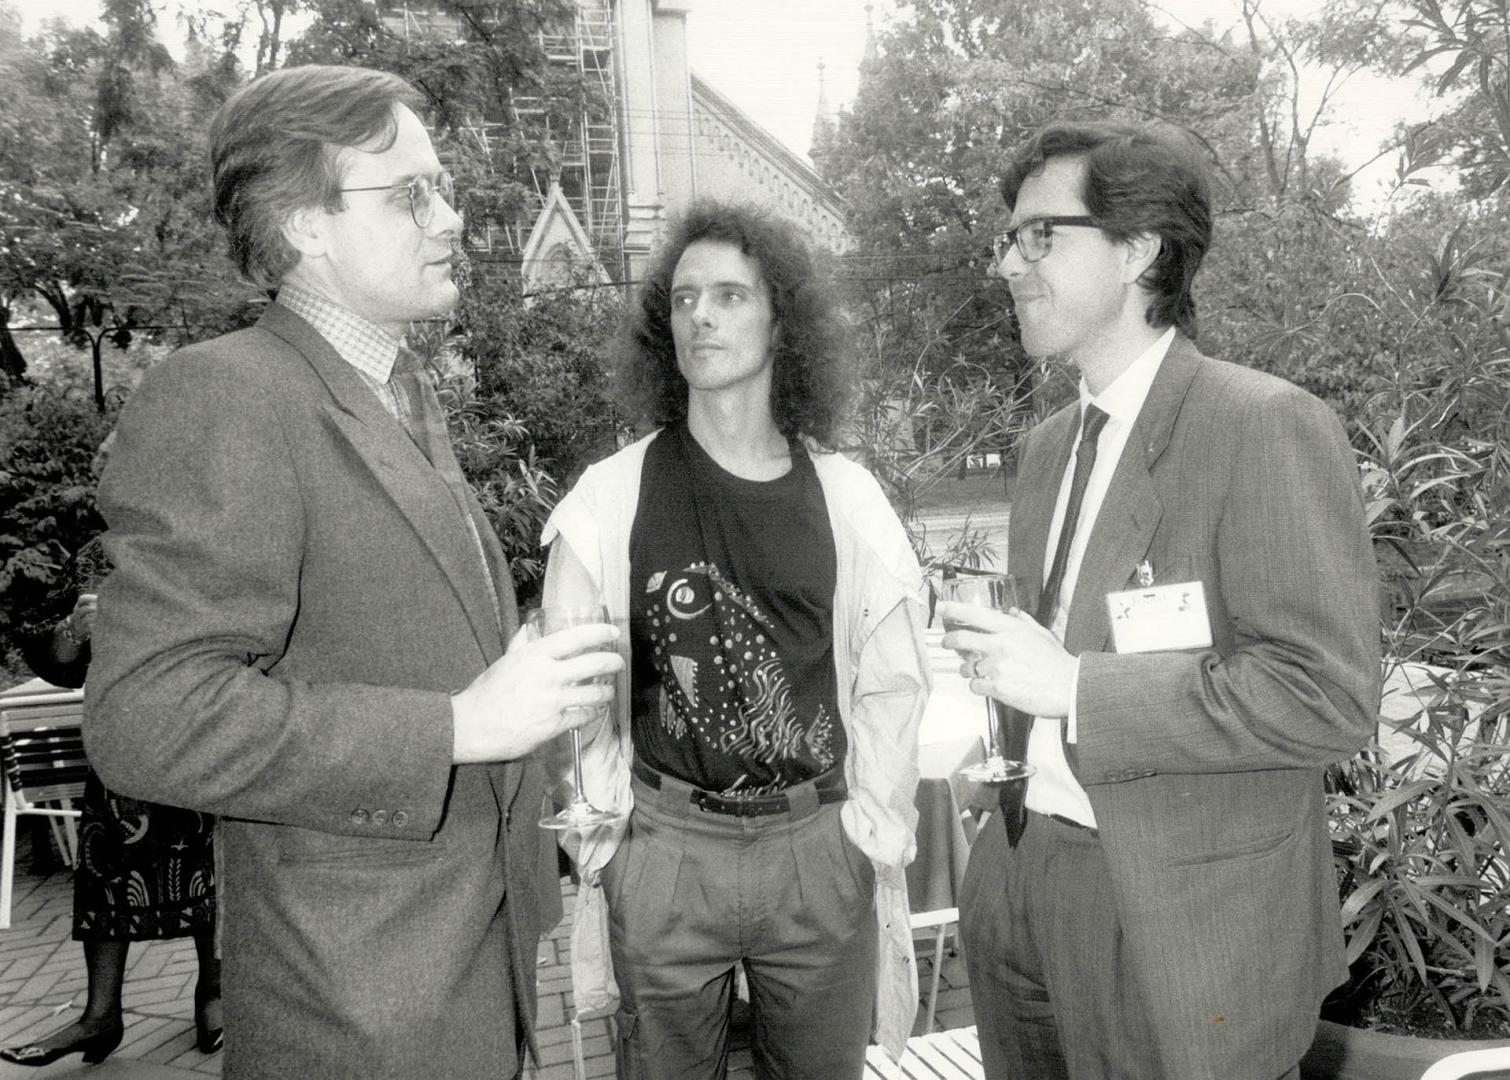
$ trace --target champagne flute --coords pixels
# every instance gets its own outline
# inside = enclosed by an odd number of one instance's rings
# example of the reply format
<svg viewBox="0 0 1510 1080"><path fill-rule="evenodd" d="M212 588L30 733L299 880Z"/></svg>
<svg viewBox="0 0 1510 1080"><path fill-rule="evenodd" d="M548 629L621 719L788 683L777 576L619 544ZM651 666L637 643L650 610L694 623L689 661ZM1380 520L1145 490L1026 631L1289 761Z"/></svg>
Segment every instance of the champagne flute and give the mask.
<svg viewBox="0 0 1510 1080"><path fill-rule="evenodd" d="M561 812L541 818L539 824L546 829L579 831L624 820L628 816L623 813L598 809L584 796L581 753L581 726L579 722L569 730L573 761L573 792L570 804ZM554 606L532 611L525 620L531 637L540 638L573 626L611 622L606 609L601 603L567 606ZM573 706L566 710L567 714L580 722L590 715L600 719L607 714L609 705L591 707ZM597 682L612 683L613 675L598 676Z"/></svg>
<svg viewBox="0 0 1510 1080"><path fill-rule="evenodd" d="M1019 605L1015 579L1007 573L989 574L958 576L942 582L941 598L949 601L966 603L1003 612ZM1033 767L1025 762L1009 761L1003 757L999 741L999 731L1006 717L1006 706L986 696L987 728L987 760L961 769L961 775L967 780L978 783L1003 783L1028 777L1034 772ZM970 629L962 624L945 620L945 630ZM960 654L971 659L978 659L979 655L972 652Z"/></svg>

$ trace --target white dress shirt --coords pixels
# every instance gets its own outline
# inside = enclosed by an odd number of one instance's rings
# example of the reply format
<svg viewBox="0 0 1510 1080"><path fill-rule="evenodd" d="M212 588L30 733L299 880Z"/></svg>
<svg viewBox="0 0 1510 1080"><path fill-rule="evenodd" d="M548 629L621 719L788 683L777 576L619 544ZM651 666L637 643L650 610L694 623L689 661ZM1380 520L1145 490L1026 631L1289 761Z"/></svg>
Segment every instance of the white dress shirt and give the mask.
<svg viewBox="0 0 1510 1080"><path fill-rule="evenodd" d="M1082 378L1079 388L1081 416L1092 403L1109 416L1098 437L1095 462L1088 480L1050 629L1062 643L1081 562L1114 473L1153 382L1175 335L1172 326L1099 395L1092 395ZM1060 724L1069 724L1063 738L1076 741L1076 716L1073 694L1068 719L1034 717L1026 756L1036 771L1029 781L1024 802L1028 809L1046 815L1059 815L1093 828L1097 824L1088 796L1071 771L1065 758ZM1067 507L1075 460L1073 452L1062 477L1043 562L1045 578L1051 567Z"/></svg>

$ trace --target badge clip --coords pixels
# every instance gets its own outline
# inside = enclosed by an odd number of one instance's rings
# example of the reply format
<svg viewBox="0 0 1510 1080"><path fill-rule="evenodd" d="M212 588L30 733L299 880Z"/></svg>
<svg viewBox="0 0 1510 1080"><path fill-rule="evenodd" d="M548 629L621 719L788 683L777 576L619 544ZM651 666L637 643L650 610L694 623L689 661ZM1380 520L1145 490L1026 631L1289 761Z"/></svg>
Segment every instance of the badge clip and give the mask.
<svg viewBox="0 0 1510 1080"><path fill-rule="evenodd" d="M1144 559L1137 566L1135 572L1135 580L1138 587L1143 588L1153 587L1154 581L1154 572L1150 560Z"/></svg>

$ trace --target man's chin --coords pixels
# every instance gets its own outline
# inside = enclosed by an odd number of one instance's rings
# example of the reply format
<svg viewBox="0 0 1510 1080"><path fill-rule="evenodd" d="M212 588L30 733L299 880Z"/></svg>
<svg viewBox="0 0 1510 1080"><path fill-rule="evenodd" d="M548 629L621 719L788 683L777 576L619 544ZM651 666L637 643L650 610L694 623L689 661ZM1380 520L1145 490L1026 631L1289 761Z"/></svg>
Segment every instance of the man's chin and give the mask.
<svg viewBox="0 0 1510 1080"><path fill-rule="evenodd" d="M459 301L459 290L453 281L447 280L443 286L438 286L426 291L426 314L421 318L436 318L448 315L455 309Z"/></svg>

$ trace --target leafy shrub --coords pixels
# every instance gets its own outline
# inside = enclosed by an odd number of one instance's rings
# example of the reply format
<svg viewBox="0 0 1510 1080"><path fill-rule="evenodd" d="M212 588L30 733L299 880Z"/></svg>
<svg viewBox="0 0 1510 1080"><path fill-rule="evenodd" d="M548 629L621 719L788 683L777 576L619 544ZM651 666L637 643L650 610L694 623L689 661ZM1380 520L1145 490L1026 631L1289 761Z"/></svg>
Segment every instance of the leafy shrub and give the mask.
<svg viewBox="0 0 1510 1080"><path fill-rule="evenodd" d="M1506 275L1485 272L1485 252L1452 230L1426 261L1426 273L1404 287L1417 303L1410 360L1365 405L1358 425L1370 526L1385 558L1385 651L1398 664L1412 665L1427 684L1419 711L1396 724L1406 745L1389 750L1377 743L1332 773L1332 823L1343 888L1345 926L1354 979L1341 998L1366 1019L1396 1018L1408 1024L1430 1016L1449 1027L1498 1036L1510 1034L1510 719L1510 341L1503 327Z"/></svg>
<svg viewBox="0 0 1510 1080"><path fill-rule="evenodd" d="M0 548L0 661L11 680L29 677L17 654L14 634L42 604L68 557L104 529L95 507L94 479L89 468L98 446L114 424L114 408L104 415L95 410L90 386L69 379L19 387L0 401Z"/></svg>

